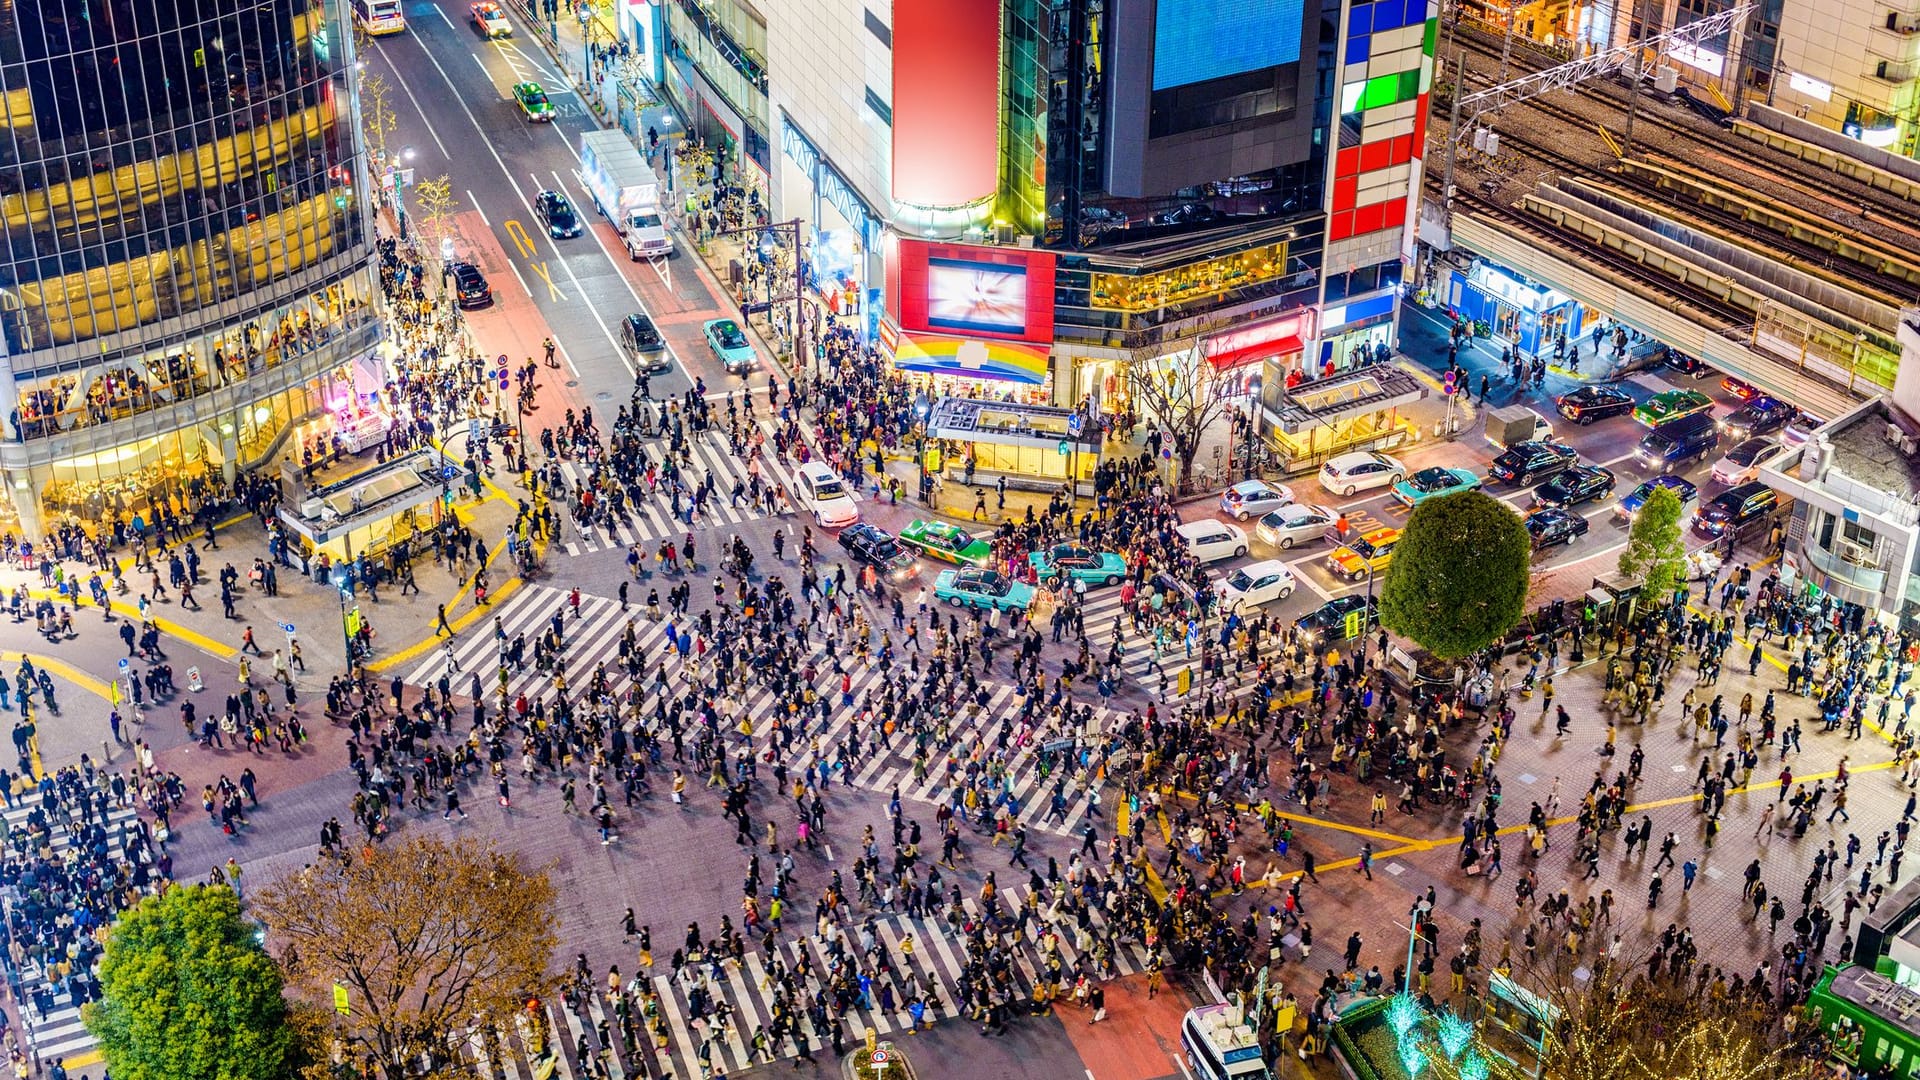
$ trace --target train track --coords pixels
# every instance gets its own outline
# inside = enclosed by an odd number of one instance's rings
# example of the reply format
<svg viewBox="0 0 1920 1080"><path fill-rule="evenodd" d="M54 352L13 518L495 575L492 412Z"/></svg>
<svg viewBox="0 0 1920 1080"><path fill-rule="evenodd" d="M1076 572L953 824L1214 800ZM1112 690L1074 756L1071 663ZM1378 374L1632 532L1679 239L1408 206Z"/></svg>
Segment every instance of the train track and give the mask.
<svg viewBox="0 0 1920 1080"><path fill-rule="evenodd" d="M1846 216L1861 217L1861 207L1878 222L1905 233L1912 242L1920 245L1920 209L1904 201L1889 201L1871 189L1843 177L1823 175L1815 178L1801 172L1803 161L1756 146L1736 136L1729 137L1723 129L1703 130L1692 120L1680 120L1665 114L1664 103L1648 93L1634 110L1636 125L1645 124L1703 147L1705 153L1721 163L1792 190L1811 201L1821 203ZM1584 99L1604 106L1624 117L1628 106L1625 89L1615 86L1611 79L1595 79L1571 88ZM1557 57L1539 53L1524 39L1516 38L1507 78L1512 79L1560 62ZM1584 130L1591 130L1598 120L1539 96L1520 106L1548 113ZM1478 56L1498 61L1501 46L1484 40L1475 27L1462 27L1453 34L1452 43ZM1836 196L1835 183L1845 190L1847 198ZM1503 141L1511 137L1503 131Z"/></svg>

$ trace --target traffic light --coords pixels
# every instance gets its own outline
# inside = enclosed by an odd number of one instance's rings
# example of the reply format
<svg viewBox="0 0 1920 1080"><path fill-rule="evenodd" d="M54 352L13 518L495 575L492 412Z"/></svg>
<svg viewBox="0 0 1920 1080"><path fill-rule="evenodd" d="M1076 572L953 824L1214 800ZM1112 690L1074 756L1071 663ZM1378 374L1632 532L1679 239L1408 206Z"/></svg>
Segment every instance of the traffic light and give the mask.
<svg viewBox="0 0 1920 1080"><path fill-rule="evenodd" d="M508 389L509 373L507 367L503 366L498 369L498 383L500 391L504 391Z"/></svg>
<svg viewBox="0 0 1920 1080"><path fill-rule="evenodd" d="M1445 373L1443 393L1448 396L1452 396L1456 391L1456 371L1451 369Z"/></svg>

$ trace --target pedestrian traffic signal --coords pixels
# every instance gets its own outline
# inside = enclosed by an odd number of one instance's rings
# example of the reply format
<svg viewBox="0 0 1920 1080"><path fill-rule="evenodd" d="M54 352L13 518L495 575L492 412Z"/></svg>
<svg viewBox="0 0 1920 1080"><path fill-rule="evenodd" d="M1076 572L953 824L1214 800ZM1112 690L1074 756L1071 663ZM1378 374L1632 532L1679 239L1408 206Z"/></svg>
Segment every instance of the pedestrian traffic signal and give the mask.
<svg viewBox="0 0 1920 1080"><path fill-rule="evenodd" d="M1456 371L1450 370L1445 373L1443 393L1449 397L1456 392Z"/></svg>
<svg viewBox="0 0 1920 1080"><path fill-rule="evenodd" d="M497 370L499 389L503 391L508 389L509 372L507 368L503 366Z"/></svg>

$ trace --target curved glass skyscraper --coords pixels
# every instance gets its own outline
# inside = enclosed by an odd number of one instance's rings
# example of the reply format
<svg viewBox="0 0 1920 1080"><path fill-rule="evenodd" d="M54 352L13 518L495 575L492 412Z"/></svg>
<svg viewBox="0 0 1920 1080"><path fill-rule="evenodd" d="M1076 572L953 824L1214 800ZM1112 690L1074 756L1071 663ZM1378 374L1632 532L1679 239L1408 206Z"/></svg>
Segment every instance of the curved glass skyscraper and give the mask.
<svg viewBox="0 0 1920 1080"><path fill-rule="evenodd" d="M0 467L0 526L37 538L67 519L99 524L191 508L214 486L267 459L306 423L320 426L354 394L353 372L379 342L359 132L352 100L352 34L344 0L15 0L0 6L0 217L5 227L0 259Z"/></svg>

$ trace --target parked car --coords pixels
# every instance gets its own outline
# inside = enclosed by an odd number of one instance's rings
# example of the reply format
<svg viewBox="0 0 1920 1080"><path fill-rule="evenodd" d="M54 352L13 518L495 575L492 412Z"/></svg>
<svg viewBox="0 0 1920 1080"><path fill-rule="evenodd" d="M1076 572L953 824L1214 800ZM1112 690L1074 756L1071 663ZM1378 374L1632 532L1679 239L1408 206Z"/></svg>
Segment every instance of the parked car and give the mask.
<svg viewBox="0 0 1920 1080"><path fill-rule="evenodd" d="M1324 463L1319 475L1319 481L1325 489L1336 494L1352 497L1357 491L1390 486L1400 481L1407 473L1406 467L1397 459L1382 453L1363 451L1336 456Z"/></svg>
<svg viewBox="0 0 1920 1080"><path fill-rule="evenodd" d="M892 534L869 523L854 523L840 533L839 542L855 562L876 567L883 574L892 580L897 581L911 575L915 567L915 559L912 552L903 547Z"/></svg>
<svg viewBox="0 0 1920 1080"><path fill-rule="evenodd" d="M1787 427L1798 415L1798 409L1790 404L1766 395L1759 395L1746 400L1744 404L1718 421L1723 436L1729 439L1746 439L1754 436L1767 435Z"/></svg>
<svg viewBox="0 0 1920 1080"><path fill-rule="evenodd" d="M1672 490L1681 501L1683 518L1694 510L1698 495L1696 485L1681 477L1669 474L1664 474L1653 477L1637 486L1616 504L1614 515L1630 523L1635 517L1655 488L1664 487Z"/></svg>
<svg viewBox="0 0 1920 1080"><path fill-rule="evenodd" d="M958 565L982 566L992 558L992 546L988 541L974 536L958 526L943 522L917 519L910 522L902 531L899 538L902 543L918 550L930 557Z"/></svg>
<svg viewBox="0 0 1920 1080"><path fill-rule="evenodd" d="M1035 592L1033 587L1023 582L1014 581L995 571L982 569L942 570L935 580L934 595L936 600L957 607L1026 611L1031 605Z"/></svg>
<svg viewBox="0 0 1920 1080"><path fill-rule="evenodd" d="M1401 530L1394 528L1379 528L1353 539L1329 554L1326 565L1335 575L1355 582L1362 581L1374 574L1383 571L1390 565L1393 551L1401 535Z"/></svg>
<svg viewBox="0 0 1920 1080"><path fill-rule="evenodd" d="M1309 543L1324 536L1337 522L1338 514L1329 508L1311 504L1294 503L1269 513L1262 518L1255 531L1264 543L1280 549L1289 549L1298 544Z"/></svg>
<svg viewBox="0 0 1920 1080"><path fill-rule="evenodd" d="M1295 629L1307 642L1316 645L1347 640L1369 631L1378 624L1377 609L1374 600L1362 594L1354 594L1333 599L1295 620Z"/></svg>
<svg viewBox="0 0 1920 1080"><path fill-rule="evenodd" d="M1281 560L1262 560L1231 571L1219 584L1219 598L1225 611L1243 611L1271 602L1288 598L1295 589L1295 577L1289 567Z"/></svg>
<svg viewBox="0 0 1920 1080"><path fill-rule="evenodd" d="M1570 545L1586 534L1590 526L1584 517L1574 512L1556 507L1544 507L1529 515L1524 522L1533 543L1533 548L1536 553L1554 545Z"/></svg>
<svg viewBox="0 0 1920 1080"><path fill-rule="evenodd" d="M1207 563L1226 558L1242 556L1248 552L1245 530L1233 523L1206 519L1182 523L1174 528L1199 562Z"/></svg>
<svg viewBox="0 0 1920 1080"><path fill-rule="evenodd" d="M1616 387L1595 384L1582 387L1556 398L1556 407L1561 416L1579 425L1587 425L1602 419L1631 413L1636 406L1633 397Z"/></svg>
<svg viewBox="0 0 1920 1080"><path fill-rule="evenodd" d="M1220 507L1222 512L1242 522L1254 517L1258 517L1294 501L1293 491L1285 485L1274 485L1258 479L1251 479L1236 484L1226 489L1220 497Z"/></svg>
<svg viewBox="0 0 1920 1080"><path fill-rule="evenodd" d="M1587 502L1603 499L1610 495L1616 484L1615 475L1609 470L1595 465L1576 465L1564 470L1533 490L1533 500L1536 505L1569 508Z"/></svg>
<svg viewBox="0 0 1920 1080"><path fill-rule="evenodd" d="M1494 459L1488 470L1488 476L1523 486L1551 476L1573 465L1578 459L1578 452L1565 444L1535 441L1518 443Z"/></svg>
<svg viewBox="0 0 1920 1080"><path fill-rule="evenodd" d="M1712 409L1713 399L1703 392L1689 389L1675 389L1658 394L1639 405L1633 412L1633 418L1641 424L1651 427Z"/></svg>
<svg viewBox="0 0 1920 1080"><path fill-rule="evenodd" d="M477 267L468 262L455 262L450 268L454 281L458 306L463 309L481 308L492 304L493 296L488 281Z"/></svg>
<svg viewBox="0 0 1920 1080"><path fill-rule="evenodd" d="M1041 581L1056 585L1067 579L1105 585L1118 585L1127 572L1126 560L1117 553L1090 550L1079 544L1065 543L1030 553L1027 559Z"/></svg>
<svg viewBox="0 0 1920 1080"><path fill-rule="evenodd" d="M1709 537L1721 537L1730 532L1741 535L1769 517L1779 504L1777 494L1763 483L1754 481L1727 490L1700 508L1695 517L1694 528L1696 532Z"/></svg>
<svg viewBox="0 0 1920 1080"><path fill-rule="evenodd" d="M1394 485L1392 489L1393 498L1410 507L1415 507L1427 499L1477 489L1482 485L1481 478L1468 469L1435 466L1420 470Z"/></svg>
<svg viewBox="0 0 1920 1080"><path fill-rule="evenodd" d="M1711 476L1716 483L1729 486L1739 485L1756 479L1760 470L1785 452L1787 447L1773 439L1765 437L1753 437L1736 444L1712 467Z"/></svg>

